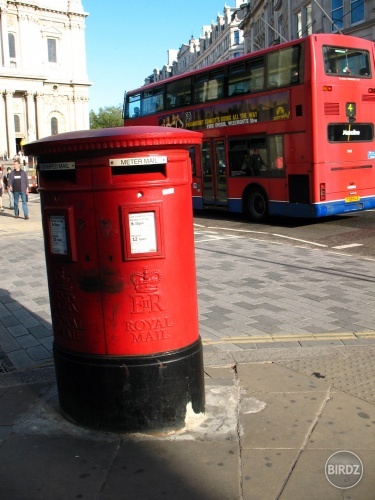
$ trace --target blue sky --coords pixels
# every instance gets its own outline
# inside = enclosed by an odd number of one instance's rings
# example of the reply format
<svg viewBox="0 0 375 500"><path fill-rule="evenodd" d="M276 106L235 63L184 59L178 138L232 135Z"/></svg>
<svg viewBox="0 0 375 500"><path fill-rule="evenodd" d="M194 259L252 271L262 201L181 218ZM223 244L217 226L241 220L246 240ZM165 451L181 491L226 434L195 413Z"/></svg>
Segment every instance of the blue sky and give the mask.
<svg viewBox="0 0 375 500"><path fill-rule="evenodd" d="M218 13L223 14L225 0L190 0L186 3L173 0L152 1L148 0L136 2L113 0L82 0L84 11L90 13L86 20L86 49L88 78L93 83L89 91L90 100L89 107L97 112L100 107L115 106L122 104L124 92L142 85L146 76L152 73L154 67L161 68L167 63L167 49L179 49L182 44L187 43L192 35L197 38L202 34L202 25L209 25L216 20ZM227 5L233 7L236 0L227 0Z"/></svg>

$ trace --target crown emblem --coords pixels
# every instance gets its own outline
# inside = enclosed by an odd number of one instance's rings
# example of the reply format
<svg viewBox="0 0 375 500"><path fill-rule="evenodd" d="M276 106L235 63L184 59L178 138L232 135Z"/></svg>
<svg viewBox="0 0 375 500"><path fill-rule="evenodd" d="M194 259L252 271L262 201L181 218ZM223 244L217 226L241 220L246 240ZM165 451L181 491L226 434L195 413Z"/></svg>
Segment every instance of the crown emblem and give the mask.
<svg viewBox="0 0 375 500"><path fill-rule="evenodd" d="M60 289L69 291L73 289L73 282L71 276L67 275L64 268L61 268L61 269L57 271L55 275L57 286Z"/></svg>
<svg viewBox="0 0 375 500"><path fill-rule="evenodd" d="M161 281L161 276L159 272L155 270L150 272L147 267L143 267L143 273L139 272L136 272L131 275L130 280L133 284L137 292L144 293L155 292L158 290L160 279Z"/></svg>

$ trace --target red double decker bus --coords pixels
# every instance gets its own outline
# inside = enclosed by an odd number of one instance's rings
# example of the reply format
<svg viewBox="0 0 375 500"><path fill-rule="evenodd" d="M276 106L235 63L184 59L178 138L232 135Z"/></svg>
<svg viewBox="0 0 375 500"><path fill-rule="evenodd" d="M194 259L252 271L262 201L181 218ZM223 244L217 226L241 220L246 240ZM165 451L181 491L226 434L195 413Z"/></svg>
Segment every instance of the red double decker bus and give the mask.
<svg viewBox="0 0 375 500"><path fill-rule="evenodd" d="M124 125L158 125L170 127L180 127L203 132L203 146L191 150L193 176L192 193L194 209L221 207L231 212L244 212L257 221L272 215L315 218L375 208L375 154L374 131L375 103L375 44L368 40L337 34L316 34L310 36L157 82L126 93L124 104Z"/></svg>

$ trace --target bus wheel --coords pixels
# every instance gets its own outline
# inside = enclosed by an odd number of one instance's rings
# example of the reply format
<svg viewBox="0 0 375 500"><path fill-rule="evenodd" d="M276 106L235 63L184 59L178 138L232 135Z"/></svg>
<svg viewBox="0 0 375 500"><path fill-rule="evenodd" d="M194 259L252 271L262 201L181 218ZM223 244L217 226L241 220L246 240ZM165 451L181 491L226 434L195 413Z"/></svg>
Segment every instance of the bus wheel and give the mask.
<svg viewBox="0 0 375 500"><path fill-rule="evenodd" d="M247 197L246 206L246 213L250 219L260 222L266 220L268 215L268 202L265 193L260 189L254 189L250 191Z"/></svg>

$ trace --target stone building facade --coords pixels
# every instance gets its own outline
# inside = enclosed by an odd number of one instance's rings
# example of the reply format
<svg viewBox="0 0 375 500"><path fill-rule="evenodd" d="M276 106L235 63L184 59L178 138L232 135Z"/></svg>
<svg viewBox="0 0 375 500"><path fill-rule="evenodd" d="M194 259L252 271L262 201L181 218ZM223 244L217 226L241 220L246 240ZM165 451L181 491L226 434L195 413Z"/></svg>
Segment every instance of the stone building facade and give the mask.
<svg viewBox="0 0 375 500"><path fill-rule="evenodd" d="M22 147L24 143L59 133L89 128L89 101L88 92L90 84L86 71L85 20L88 14L84 12L81 0L0 0L0 155L6 154L11 159Z"/></svg>
<svg viewBox="0 0 375 500"><path fill-rule="evenodd" d="M358 0L312 0L254 0L241 5L241 9L244 13L244 17L240 27L243 31L245 49L245 53L251 52L283 42L299 38L314 33L339 33L355 36L375 41L375 5L374 1Z"/></svg>
<svg viewBox="0 0 375 500"><path fill-rule="evenodd" d="M243 3L242 0L235 0L235 8L225 5L223 9L223 14L217 14L216 21L202 27L202 35L198 38L191 37L188 43L184 44L177 50L168 50L168 63L161 70L154 69L153 74L149 77L145 79L145 84L149 83L159 81L169 77L195 70L213 64L240 56L244 54L244 49L243 34L239 26L242 20L242 12L239 6Z"/></svg>
<svg viewBox="0 0 375 500"><path fill-rule="evenodd" d="M252 52L314 33L340 32L370 40L375 40L375 1L357 0L296 0L253 0L249 2L241 0L235 0L235 5L231 7L224 5L223 14L218 15L215 22L208 26L203 26L202 35L197 39L192 37L188 43L181 46L179 50L168 50L168 62L161 70L154 69L153 74L145 79L146 84L197 69L244 54Z"/></svg>

